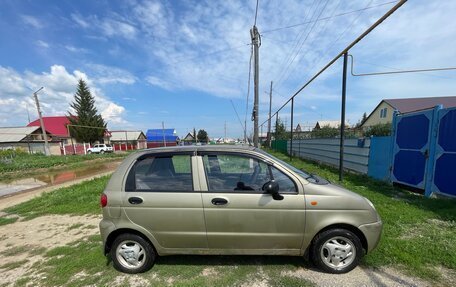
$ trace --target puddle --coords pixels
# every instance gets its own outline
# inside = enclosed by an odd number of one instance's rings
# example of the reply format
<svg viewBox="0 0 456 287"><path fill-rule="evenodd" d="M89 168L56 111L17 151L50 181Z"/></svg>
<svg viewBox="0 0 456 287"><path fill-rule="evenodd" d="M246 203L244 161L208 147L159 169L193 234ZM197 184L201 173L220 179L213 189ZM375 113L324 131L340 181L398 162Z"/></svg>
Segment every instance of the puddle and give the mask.
<svg viewBox="0 0 456 287"><path fill-rule="evenodd" d="M26 178L16 180L0 181L0 197L10 195L16 193L30 190L41 187L54 185L86 177L113 170L118 166L120 162L110 162L106 163L92 164L89 166L75 169L49 172L39 174Z"/></svg>

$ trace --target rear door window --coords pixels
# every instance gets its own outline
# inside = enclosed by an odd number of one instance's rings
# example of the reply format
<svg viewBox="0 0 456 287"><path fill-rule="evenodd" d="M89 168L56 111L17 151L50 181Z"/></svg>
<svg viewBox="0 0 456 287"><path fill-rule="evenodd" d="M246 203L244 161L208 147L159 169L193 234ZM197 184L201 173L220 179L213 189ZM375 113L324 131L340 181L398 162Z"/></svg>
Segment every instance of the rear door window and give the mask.
<svg viewBox="0 0 456 287"><path fill-rule="evenodd" d="M191 160L190 155L166 155L168 156L147 157L137 162L131 170L128 176L126 190L129 191L158 191L176 192L193 191L193 184L191 168Z"/></svg>

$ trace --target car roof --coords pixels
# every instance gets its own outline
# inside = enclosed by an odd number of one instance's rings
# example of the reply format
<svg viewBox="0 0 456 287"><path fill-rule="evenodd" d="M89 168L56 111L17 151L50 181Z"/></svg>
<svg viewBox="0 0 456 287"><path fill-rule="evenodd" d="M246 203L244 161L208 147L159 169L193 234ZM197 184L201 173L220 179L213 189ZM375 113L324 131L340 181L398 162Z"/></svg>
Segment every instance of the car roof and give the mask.
<svg viewBox="0 0 456 287"><path fill-rule="evenodd" d="M247 145L204 145L200 146L192 145L190 146L180 146L164 147L145 149L140 153L151 153L174 152L183 152L187 151L187 152L210 151L253 151L257 150L255 147Z"/></svg>

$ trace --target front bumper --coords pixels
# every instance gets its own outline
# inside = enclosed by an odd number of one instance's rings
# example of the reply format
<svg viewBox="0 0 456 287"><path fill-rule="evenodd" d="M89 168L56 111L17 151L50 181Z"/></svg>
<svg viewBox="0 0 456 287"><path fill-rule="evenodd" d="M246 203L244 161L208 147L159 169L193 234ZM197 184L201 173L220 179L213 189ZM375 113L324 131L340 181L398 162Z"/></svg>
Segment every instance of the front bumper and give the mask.
<svg viewBox="0 0 456 287"><path fill-rule="evenodd" d="M376 248L380 240L382 231L383 225L382 221L378 221L378 222L367 224L360 225L359 228L363 233L367 241L367 246L368 248L367 253L371 252L372 250Z"/></svg>

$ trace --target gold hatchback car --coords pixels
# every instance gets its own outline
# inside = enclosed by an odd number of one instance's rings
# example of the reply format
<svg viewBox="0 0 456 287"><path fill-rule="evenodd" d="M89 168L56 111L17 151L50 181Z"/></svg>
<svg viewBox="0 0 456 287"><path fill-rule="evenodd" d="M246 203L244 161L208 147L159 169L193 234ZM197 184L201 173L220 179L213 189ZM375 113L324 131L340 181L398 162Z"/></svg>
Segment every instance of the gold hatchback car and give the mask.
<svg viewBox="0 0 456 287"><path fill-rule="evenodd" d="M110 256L116 269L128 273L138 273L147 271L153 266L157 256L184 254L203 255L286 255L301 256L308 255L318 268L331 273L345 273L357 266L363 254L374 249L380 241L382 222L372 203L366 198L333 184L322 178L297 169L261 150L251 147L227 146L190 146L161 148L146 150L129 155L115 171L101 197L103 216L100 226L105 255Z"/></svg>

